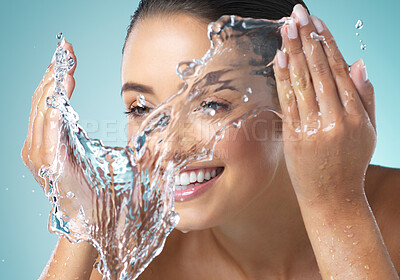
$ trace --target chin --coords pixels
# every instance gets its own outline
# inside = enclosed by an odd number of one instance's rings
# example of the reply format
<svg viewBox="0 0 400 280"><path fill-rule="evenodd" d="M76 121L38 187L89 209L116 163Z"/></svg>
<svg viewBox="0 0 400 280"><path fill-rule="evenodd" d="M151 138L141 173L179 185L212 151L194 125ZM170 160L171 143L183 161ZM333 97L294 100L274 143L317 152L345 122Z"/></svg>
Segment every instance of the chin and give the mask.
<svg viewBox="0 0 400 280"><path fill-rule="evenodd" d="M175 210L180 216L180 223L174 228L184 233L191 231L195 231L204 230L216 226L215 215L209 215L212 213L206 213L202 210L194 209L184 209L185 207L176 206Z"/></svg>

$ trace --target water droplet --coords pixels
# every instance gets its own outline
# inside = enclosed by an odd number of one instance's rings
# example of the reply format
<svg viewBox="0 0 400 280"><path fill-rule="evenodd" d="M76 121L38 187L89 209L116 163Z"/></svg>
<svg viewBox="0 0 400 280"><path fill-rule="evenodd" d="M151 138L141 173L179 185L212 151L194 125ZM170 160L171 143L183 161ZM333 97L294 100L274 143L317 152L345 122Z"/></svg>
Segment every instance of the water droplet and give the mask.
<svg viewBox="0 0 400 280"><path fill-rule="evenodd" d="M215 116L216 112L214 109L209 108L205 110L205 113L210 116Z"/></svg>
<svg viewBox="0 0 400 280"><path fill-rule="evenodd" d="M243 102L248 102L249 99L247 95L243 95Z"/></svg>
<svg viewBox="0 0 400 280"><path fill-rule="evenodd" d="M363 21L360 19L359 19L356 24L355 27L357 29L362 29L364 25Z"/></svg>
<svg viewBox="0 0 400 280"><path fill-rule="evenodd" d="M241 128L241 122L240 121L238 122L234 122L232 123L235 128Z"/></svg>
<svg viewBox="0 0 400 280"><path fill-rule="evenodd" d="M352 238L354 235L355 234L351 233L347 235L348 238Z"/></svg>
<svg viewBox="0 0 400 280"><path fill-rule="evenodd" d="M362 43L360 47L361 49L362 50L366 50L367 46L364 42L363 45Z"/></svg>
<svg viewBox="0 0 400 280"><path fill-rule="evenodd" d="M318 41L325 41L325 37L316 33L317 32L311 32L310 35L311 39Z"/></svg>
<svg viewBox="0 0 400 280"><path fill-rule="evenodd" d="M22 178L25 178L25 175L22 175Z"/></svg>
<svg viewBox="0 0 400 280"><path fill-rule="evenodd" d="M352 227L352 225L347 225L346 227L347 229L351 229Z"/></svg>
<svg viewBox="0 0 400 280"><path fill-rule="evenodd" d="M63 33L61 32L57 34L56 37L59 41L60 40L63 38Z"/></svg>
<svg viewBox="0 0 400 280"><path fill-rule="evenodd" d="M346 199L347 202L351 202L351 199L347 198Z"/></svg>
<svg viewBox="0 0 400 280"><path fill-rule="evenodd" d="M221 126L221 123L219 122L218 121L217 126Z"/></svg>
<svg viewBox="0 0 400 280"><path fill-rule="evenodd" d="M370 269L369 265L365 265L364 267L367 271L368 270Z"/></svg>
<svg viewBox="0 0 400 280"><path fill-rule="evenodd" d="M2 259L2 263L6 262L5 261L5 259Z"/></svg>
<svg viewBox="0 0 400 280"><path fill-rule="evenodd" d="M138 106L143 107L144 107L146 103L145 98L142 94L139 94L138 99Z"/></svg>
<svg viewBox="0 0 400 280"><path fill-rule="evenodd" d="M32 193L36 192L34 191L36 190L32 190Z"/></svg>
<svg viewBox="0 0 400 280"><path fill-rule="evenodd" d="M352 245L356 245L360 242L356 241L352 243L354 244Z"/></svg>
<svg viewBox="0 0 400 280"><path fill-rule="evenodd" d="M42 216L42 214L40 213L37 215Z"/></svg>
<svg viewBox="0 0 400 280"><path fill-rule="evenodd" d="M5 188L5 191L8 191L9 189L10 188Z"/></svg>
<svg viewBox="0 0 400 280"><path fill-rule="evenodd" d="M356 36L359 36L359 33L357 31Z"/></svg>
<svg viewBox="0 0 400 280"><path fill-rule="evenodd" d="M252 94L253 93L252 88L249 88L245 91L249 94Z"/></svg>
<svg viewBox="0 0 400 280"><path fill-rule="evenodd" d="M75 197L75 194L72 192L68 192L67 194L67 198L71 199Z"/></svg>

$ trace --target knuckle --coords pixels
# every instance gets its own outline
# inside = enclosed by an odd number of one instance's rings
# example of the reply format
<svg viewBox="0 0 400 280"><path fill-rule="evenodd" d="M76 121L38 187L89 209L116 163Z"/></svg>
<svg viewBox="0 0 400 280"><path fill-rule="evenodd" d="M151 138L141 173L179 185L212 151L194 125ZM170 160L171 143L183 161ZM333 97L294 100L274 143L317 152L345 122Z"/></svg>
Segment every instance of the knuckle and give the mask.
<svg viewBox="0 0 400 280"><path fill-rule="evenodd" d="M311 88L311 82L310 78L306 75L302 74L304 75L298 75L300 76L296 79L295 86L300 90L305 91Z"/></svg>
<svg viewBox="0 0 400 280"><path fill-rule="evenodd" d="M21 156L24 163L27 164L28 160L28 145L26 141L25 142L21 151Z"/></svg>
<svg viewBox="0 0 400 280"><path fill-rule="evenodd" d="M326 75L330 73L330 68L328 64L327 63L323 63L319 62L317 63L312 65L310 72L313 74Z"/></svg>
<svg viewBox="0 0 400 280"><path fill-rule="evenodd" d="M332 70L336 76L340 76L342 77L349 76L349 72L348 65L342 60L340 61L338 61L331 66Z"/></svg>
<svg viewBox="0 0 400 280"><path fill-rule="evenodd" d="M293 45L289 47L288 51L290 55L296 56L300 55L304 55L304 53L302 45L294 45L293 47Z"/></svg>
<svg viewBox="0 0 400 280"><path fill-rule="evenodd" d="M373 96L375 95L375 92L373 84L370 82L369 81L366 85L366 90L367 94L371 94L369 95Z"/></svg>
<svg viewBox="0 0 400 280"><path fill-rule="evenodd" d="M290 75L288 71L284 70L283 71L279 70L277 71L275 71L275 76L277 81L283 83L281 82L285 82L289 80L290 80Z"/></svg>

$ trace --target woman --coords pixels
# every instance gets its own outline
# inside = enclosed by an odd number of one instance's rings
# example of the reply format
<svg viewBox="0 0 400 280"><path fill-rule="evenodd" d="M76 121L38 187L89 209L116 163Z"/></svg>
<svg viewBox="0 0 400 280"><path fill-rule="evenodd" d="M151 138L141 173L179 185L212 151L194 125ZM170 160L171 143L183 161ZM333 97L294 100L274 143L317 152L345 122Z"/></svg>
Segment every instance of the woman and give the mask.
<svg viewBox="0 0 400 280"><path fill-rule="evenodd" d="M279 99L284 115L280 141L268 139L261 141L255 136L267 132L275 132L272 123L278 119L272 112L266 112L248 121L239 129L227 129L225 138L217 144L213 161L191 165L189 173L182 171L177 185L187 185L186 179L193 172L197 181L203 181L201 173L212 172L223 167L223 171L206 192L176 202L176 209L181 218L179 225L170 235L162 252L138 278L141 279L399 279L400 262L400 211L397 205L400 198L400 170L369 164L376 142L376 135L373 88L368 78L365 66L361 60L348 67L325 24L315 16L309 16L302 1L288 0L204 1L196 0L142 1L131 21L123 51L122 70L123 99L128 113L128 139L135 133L135 129L146 114L180 88L181 80L174 74L177 62L201 57L208 49L207 24L225 14L233 14L245 17L278 19L289 15L296 19L281 31L287 53L278 50L274 67ZM91 268L97 257L96 251L87 243L71 244L62 237L40 279L102 279L101 275ZM57 112L46 110L44 100L38 90L33 99L33 109L39 104L38 111L32 110L30 129L22 154L25 162L34 174L53 157L50 151L53 129L51 124L57 120ZM74 87L73 68L67 77L67 91L70 97ZM248 135L245 130L257 120L264 120L253 134ZM310 39L310 32L317 32L325 37L325 43ZM146 107L137 106L139 93L146 96ZM217 110L223 106L220 100L210 100L209 104ZM310 133L321 124L325 129ZM66 48L73 52L71 44L66 44Z"/></svg>

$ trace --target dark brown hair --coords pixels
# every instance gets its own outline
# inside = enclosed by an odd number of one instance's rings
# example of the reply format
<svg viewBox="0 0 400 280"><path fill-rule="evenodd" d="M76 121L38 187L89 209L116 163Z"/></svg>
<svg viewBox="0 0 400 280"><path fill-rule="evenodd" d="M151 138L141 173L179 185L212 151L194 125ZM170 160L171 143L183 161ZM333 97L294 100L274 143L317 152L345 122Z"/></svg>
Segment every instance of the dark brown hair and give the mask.
<svg viewBox="0 0 400 280"><path fill-rule="evenodd" d="M235 15L243 17L260 18L265 19L276 20L291 15L293 8L296 4L301 4L308 10L305 4L302 0L141 0L137 9L131 17L130 25L128 27L124 45L122 52L124 51L125 45L130 33L136 22L145 17L160 14L172 14L185 13L210 21L216 21L223 15Z"/></svg>

